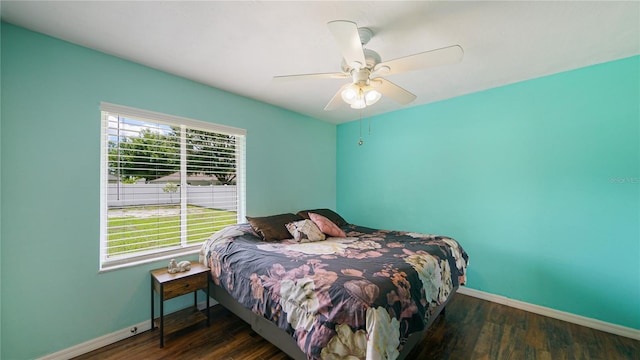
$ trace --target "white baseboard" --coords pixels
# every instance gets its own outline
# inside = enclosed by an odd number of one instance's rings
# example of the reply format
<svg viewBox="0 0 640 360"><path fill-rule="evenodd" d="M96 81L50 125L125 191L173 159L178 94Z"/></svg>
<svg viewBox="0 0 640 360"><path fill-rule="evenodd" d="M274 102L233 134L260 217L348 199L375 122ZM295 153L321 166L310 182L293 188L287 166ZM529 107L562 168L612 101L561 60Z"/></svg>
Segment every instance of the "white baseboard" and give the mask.
<svg viewBox="0 0 640 360"><path fill-rule="evenodd" d="M151 329L151 320L146 320L144 321L114 332L85 342L39 358L38 360L66 360L84 354L127 338ZM202 310L206 308L206 302L203 301L197 304L198 309ZM210 307L219 303L212 298L210 298ZM131 332L132 328L136 328L136 332Z"/></svg>
<svg viewBox="0 0 640 360"><path fill-rule="evenodd" d="M622 326L594 319L533 304L477 290L464 287L460 287L457 292L466 295L493 302L556 319L595 329L598 330L633 339L640 340L640 330Z"/></svg>
<svg viewBox="0 0 640 360"><path fill-rule="evenodd" d="M133 336L138 333L150 330L151 327L150 320L146 320L137 324L131 325L131 326L97 338L88 341L39 358L39 360L66 360L87 353L105 346L127 338ZM134 334L130 330L136 326L137 330Z"/></svg>

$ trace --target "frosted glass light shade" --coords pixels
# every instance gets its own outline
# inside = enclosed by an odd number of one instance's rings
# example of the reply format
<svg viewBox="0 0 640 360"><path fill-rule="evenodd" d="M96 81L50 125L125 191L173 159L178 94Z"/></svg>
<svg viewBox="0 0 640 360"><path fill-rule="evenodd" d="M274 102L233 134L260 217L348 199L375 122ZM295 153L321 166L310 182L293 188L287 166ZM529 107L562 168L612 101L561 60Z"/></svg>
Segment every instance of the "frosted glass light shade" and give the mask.
<svg viewBox="0 0 640 360"><path fill-rule="evenodd" d="M365 100L367 105L372 105L376 103L382 97L381 93L375 90L371 89L365 93Z"/></svg>
<svg viewBox="0 0 640 360"><path fill-rule="evenodd" d="M361 98L357 100L350 105L352 109L361 109L366 107L367 106L365 100L362 98Z"/></svg>
<svg viewBox="0 0 640 360"><path fill-rule="evenodd" d="M341 96L344 102L348 104L352 104L359 99L359 91L360 90L357 86L353 85L351 85L342 91Z"/></svg>

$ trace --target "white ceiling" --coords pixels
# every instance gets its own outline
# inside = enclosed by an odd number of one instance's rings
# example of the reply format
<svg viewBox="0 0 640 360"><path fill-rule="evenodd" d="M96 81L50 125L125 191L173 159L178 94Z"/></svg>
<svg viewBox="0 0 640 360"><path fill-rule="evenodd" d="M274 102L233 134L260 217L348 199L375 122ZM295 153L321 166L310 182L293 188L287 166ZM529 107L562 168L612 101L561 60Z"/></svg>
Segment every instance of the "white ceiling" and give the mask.
<svg viewBox="0 0 640 360"><path fill-rule="evenodd" d="M278 75L340 71L341 53L326 25L330 20L350 20L373 30L374 36L367 46L380 54L383 61L455 44L462 45L465 54L461 63L390 76L387 78L417 95L417 99L406 107L428 103L528 79L640 54L640 1L616 2L462 1L364 1L360 2L182 1L4 1L0 3L0 17L5 21L228 91L330 122L339 123L356 119L361 114L347 106L331 112L322 110L345 80L338 79L289 82L273 82L272 77ZM362 112L366 117L404 108L389 99L384 99Z"/></svg>

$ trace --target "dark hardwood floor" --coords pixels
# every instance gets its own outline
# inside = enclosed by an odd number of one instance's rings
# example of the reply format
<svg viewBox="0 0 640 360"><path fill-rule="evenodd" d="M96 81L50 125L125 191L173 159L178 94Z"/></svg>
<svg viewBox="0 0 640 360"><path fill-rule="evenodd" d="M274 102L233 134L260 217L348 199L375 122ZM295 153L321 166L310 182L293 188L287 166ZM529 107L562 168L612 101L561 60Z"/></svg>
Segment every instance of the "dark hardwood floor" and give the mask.
<svg viewBox="0 0 640 360"><path fill-rule="evenodd" d="M446 313L437 319L420 344L409 354L408 359L602 359L640 359L640 341L614 335L460 294L456 294L447 307ZM285 354L253 332L247 324L218 305L211 309L212 323L209 329L203 324L165 337L165 348L159 349L158 330L148 331L81 356L74 359L222 359L226 360L267 359L290 359Z"/></svg>

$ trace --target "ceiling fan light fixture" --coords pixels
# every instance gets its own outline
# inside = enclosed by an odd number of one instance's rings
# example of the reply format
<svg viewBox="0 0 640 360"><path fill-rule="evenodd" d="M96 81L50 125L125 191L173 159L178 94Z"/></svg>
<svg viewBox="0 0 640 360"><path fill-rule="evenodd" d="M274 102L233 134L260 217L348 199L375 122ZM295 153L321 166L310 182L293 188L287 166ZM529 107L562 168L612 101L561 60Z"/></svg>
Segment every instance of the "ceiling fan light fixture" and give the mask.
<svg viewBox="0 0 640 360"><path fill-rule="evenodd" d="M382 97L382 94L376 90L371 88L367 86L363 86L355 84L351 84L351 85L347 87L341 92L341 96L344 102L348 104L355 109L361 109L374 104Z"/></svg>

